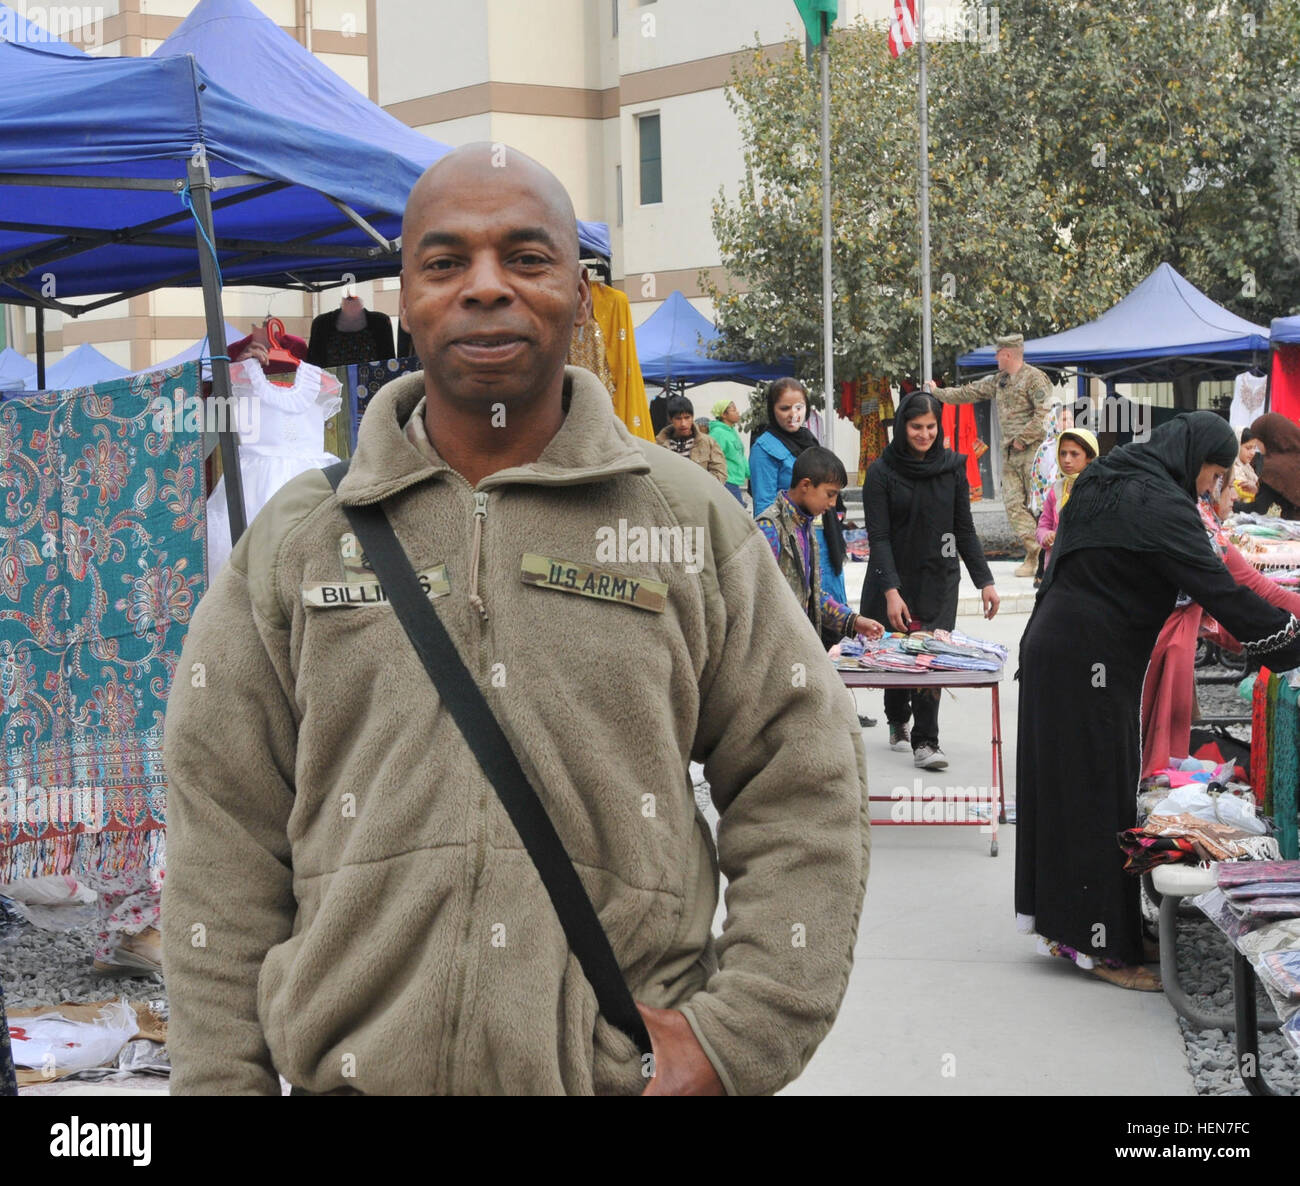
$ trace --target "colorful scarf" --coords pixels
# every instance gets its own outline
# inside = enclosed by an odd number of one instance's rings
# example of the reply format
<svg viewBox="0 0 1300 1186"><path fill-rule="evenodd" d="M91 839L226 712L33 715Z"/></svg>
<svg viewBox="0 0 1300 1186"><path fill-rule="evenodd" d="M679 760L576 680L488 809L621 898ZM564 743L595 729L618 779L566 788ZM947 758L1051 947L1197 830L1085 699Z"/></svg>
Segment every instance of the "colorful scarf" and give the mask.
<svg viewBox="0 0 1300 1186"><path fill-rule="evenodd" d="M92 387L9 400L0 407L0 479L6 510L0 529L0 684L4 724L0 779L6 800L0 813L0 882L87 869L108 875L152 865L162 846L166 793L162 756L164 709L191 614L204 589L205 507L200 479L199 368L194 363Z"/></svg>
<svg viewBox="0 0 1300 1186"><path fill-rule="evenodd" d="M1266 813L1265 800L1269 789L1268 768L1268 716L1267 695L1270 672L1266 667L1261 667L1257 673L1252 691L1252 717L1251 734L1250 781L1259 801L1261 812Z"/></svg>

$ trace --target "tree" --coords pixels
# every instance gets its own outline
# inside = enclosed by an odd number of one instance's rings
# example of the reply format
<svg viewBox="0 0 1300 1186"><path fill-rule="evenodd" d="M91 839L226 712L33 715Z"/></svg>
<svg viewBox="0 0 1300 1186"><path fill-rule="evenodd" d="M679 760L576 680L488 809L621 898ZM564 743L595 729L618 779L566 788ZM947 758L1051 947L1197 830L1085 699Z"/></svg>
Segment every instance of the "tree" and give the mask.
<svg viewBox="0 0 1300 1186"><path fill-rule="evenodd" d="M1012 329L1037 337L1092 320L1164 259L1241 315L1263 321L1300 303L1300 102L1296 96L1300 22L1293 3L1174 0L1001 0L994 10L968 1L966 36L930 44L932 274L936 368L948 371L956 355ZM916 373L920 332L914 51L890 59L882 27L859 24L831 38L834 355L839 378ZM794 48L776 60L754 51L734 72L728 96L741 128L747 174L734 201L719 193L712 222L724 265L749 291L710 289L727 353L768 361L792 354L807 377L819 378L821 325L819 119L818 79Z"/></svg>

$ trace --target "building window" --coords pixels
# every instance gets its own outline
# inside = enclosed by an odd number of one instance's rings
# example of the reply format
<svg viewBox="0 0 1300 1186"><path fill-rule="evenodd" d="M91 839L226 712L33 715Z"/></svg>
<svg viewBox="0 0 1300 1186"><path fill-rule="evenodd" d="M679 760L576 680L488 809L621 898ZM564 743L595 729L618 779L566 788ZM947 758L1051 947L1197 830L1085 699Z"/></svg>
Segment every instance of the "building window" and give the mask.
<svg viewBox="0 0 1300 1186"><path fill-rule="evenodd" d="M622 166L620 164L616 166L616 177L615 181L617 212L617 226L622 227L624 217L623 210L623 185Z"/></svg>
<svg viewBox="0 0 1300 1186"><path fill-rule="evenodd" d="M640 178L640 205L660 204L663 200L660 118L658 113L651 115L644 115L638 118Z"/></svg>

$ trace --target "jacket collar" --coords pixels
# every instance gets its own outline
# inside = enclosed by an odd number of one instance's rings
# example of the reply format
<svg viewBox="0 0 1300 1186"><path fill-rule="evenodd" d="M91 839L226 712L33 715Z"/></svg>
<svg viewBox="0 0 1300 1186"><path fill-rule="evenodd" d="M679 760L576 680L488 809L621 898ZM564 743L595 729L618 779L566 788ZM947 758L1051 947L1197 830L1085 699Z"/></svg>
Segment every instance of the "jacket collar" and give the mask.
<svg viewBox="0 0 1300 1186"><path fill-rule="evenodd" d="M780 491L778 501L787 515L791 518L795 525L801 529L805 528L811 520L811 516L797 506L789 499L787 491Z"/></svg>
<svg viewBox="0 0 1300 1186"><path fill-rule="evenodd" d="M574 485L600 481L620 475L650 473L650 466L635 441L614 414L608 391L597 377L580 368L566 367L565 382L570 399L564 422L536 462L495 472L482 480L477 489L484 490L507 484ZM338 497L343 504L375 503L419 482L453 472L445 463L428 460L405 436L405 424L425 394L423 372L402 376L385 385L372 399L359 428L357 445L347 473L339 484Z"/></svg>

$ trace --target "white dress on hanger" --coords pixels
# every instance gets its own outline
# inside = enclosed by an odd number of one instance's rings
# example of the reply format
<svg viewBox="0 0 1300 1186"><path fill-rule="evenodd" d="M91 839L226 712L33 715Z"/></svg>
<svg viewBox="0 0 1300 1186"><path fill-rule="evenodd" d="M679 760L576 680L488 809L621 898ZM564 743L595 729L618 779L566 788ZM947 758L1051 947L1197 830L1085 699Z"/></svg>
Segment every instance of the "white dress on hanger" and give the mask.
<svg viewBox="0 0 1300 1186"><path fill-rule="evenodd" d="M1264 412L1267 383L1267 376L1263 375L1256 376L1249 372L1237 375L1234 384L1234 394L1229 411L1229 423L1232 428L1248 428L1253 421Z"/></svg>
<svg viewBox="0 0 1300 1186"><path fill-rule="evenodd" d="M326 422L341 409L341 386L335 377L308 363L300 364L291 387L271 382L253 358L231 365L232 394L240 406L240 437L239 454L246 518L249 524L273 495L292 478L313 468L322 468L341 460L322 449ZM223 473L207 501L208 581L210 585L229 557L232 549Z"/></svg>

